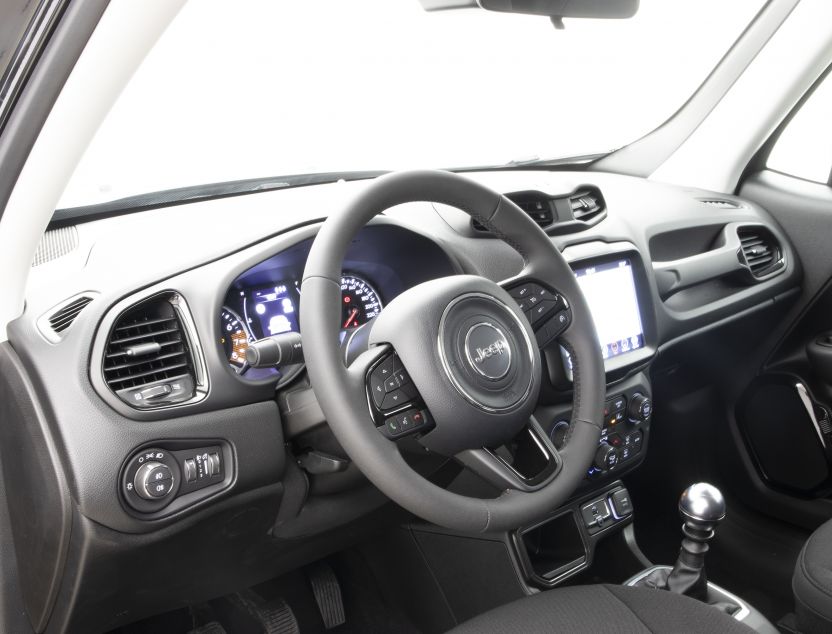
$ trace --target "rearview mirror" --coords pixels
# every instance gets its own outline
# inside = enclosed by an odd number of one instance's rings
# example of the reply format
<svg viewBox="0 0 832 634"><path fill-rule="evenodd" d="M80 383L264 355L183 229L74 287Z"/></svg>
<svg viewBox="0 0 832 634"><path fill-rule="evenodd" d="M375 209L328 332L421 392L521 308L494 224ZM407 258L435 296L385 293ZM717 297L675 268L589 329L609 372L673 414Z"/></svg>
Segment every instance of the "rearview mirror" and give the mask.
<svg viewBox="0 0 832 634"><path fill-rule="evenodd" d="M426 11L435 11L479 6L484 9L492 11L538 15L559 18L626 19L635 15L639 7L639 0L419 0Z"/></svg>

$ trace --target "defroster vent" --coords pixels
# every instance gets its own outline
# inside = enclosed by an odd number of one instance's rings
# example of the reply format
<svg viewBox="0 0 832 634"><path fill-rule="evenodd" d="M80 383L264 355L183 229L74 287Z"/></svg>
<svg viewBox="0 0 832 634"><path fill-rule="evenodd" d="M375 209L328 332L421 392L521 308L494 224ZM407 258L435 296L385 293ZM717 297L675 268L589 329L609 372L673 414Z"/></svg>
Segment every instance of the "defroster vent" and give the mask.
<svg viewBox="0 0 832 634"><path fill-rule="evenodd" d="M197 381L194 356L178 304L181 300L176 293L165 293L144 301L121 314L113 326L106 344L103 367L104 379L109 388L124 401L136 408L144 409L181 403L195 397Z"/></svg>

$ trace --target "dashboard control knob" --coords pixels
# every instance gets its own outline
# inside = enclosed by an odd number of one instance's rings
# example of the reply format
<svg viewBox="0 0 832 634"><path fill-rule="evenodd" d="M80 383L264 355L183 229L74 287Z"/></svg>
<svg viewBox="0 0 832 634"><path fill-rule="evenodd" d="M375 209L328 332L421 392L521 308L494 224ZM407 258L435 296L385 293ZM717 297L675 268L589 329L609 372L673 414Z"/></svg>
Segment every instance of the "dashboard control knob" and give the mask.
<svg viewBox="0 0 832 634"><path fill-rule="evenodd" d="M628 415L630 422L637 425L644 422L648 421L652 413L652 402L650 398L643 394L639 393L635 393L630 399L628 410Z"/></svg>
<svg viewBox="0 0 832 634"><path fill-rule="evenodd" d="M165 497L171 493L173 489L173 474L170 467L160 462L151 461L143 464L136 472L133 483L136 493L145 500L157 500Z"/></svg>
<svg viewBox="0 0 832 634"><path fill-rule="evenodd" d="M605 471L615 466L618 462L618 454L614 448L605 442L602 442L599 446L595 456L594 466L600 470Z"/></svg>

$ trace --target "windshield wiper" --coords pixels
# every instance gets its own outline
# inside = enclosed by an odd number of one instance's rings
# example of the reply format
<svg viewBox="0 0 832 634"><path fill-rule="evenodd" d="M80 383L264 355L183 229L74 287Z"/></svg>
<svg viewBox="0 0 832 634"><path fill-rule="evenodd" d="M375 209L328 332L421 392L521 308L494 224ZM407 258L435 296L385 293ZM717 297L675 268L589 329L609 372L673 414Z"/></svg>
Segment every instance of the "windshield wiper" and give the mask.
<svg viewBox="0 0 832 634"><path fill-rule="evenodd" d="M347 181L371 179L387 173L386 171L349 171L290 175L230 181L218 183L191 186L147 193L95 204L59 209L54 212L49 227L51 228L95 220L113 216L207 200L258 193L273 190Z"/></svg>

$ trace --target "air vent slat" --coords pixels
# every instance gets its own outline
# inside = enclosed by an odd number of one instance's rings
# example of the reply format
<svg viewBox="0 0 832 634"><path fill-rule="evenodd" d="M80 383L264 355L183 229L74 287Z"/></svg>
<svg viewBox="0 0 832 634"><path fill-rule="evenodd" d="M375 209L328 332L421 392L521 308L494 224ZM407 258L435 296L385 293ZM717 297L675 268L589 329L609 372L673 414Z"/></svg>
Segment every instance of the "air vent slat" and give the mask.
<svg viewBox="0 0 832 634"><path fill-rule="evenodd" d="M113 330L116 332L127 330L132 328L136 328L137 326L146 327L154 326L154 325L167 322L175 321L175 317L164 317L156 319L150 319L142 322L138 324L128 324L119 326Z"/></svg>
<svg viewBox="0 0 832 634"><path fill-rule="evenodd" d="M179 328L178 325L171 328L167 328L163 330L151 331L146 333L123 337L110 341L111 344L120 344L129 343L137 341L143 341L153 336L160 336L173 333L179 333Z"/></svg>
<svg viewBox="0 0 832 634"><path fill-rule="evenodd" d="M605 211L605 203L599 190L592 188L580 190L568 198L574 219L581 222L590 222L596 219L600 219Z"/></svg>
<svg viewBox="0 0 832 634"><path fill-rule="evenodd" d="M61 308L51 315L47 320L50 328L56 333L61 333L71 326L80 313L93 299L87 296L81 296Z"/></svg>
<svg viewBox="0 0 832 634"><path fill-rule="evenodd" d="M741 247L742 257L751 274L757 278L763 278L776 272L784 267L781 248L775 236L767 228L760 226L741 226L737 231Z"/></svg>
<svg viewBox="0 0 832 634"><path fill-rule="evenodd" d="M142 303L122 314L112 328L104 355L103 371L105 381L109 387L127 402L140 407L153 406L156 402L142 402L141 389L145 386L189 377L188 385L192 387L195 381L194 362L185 337L181 320L168 297L158 297ZM127 355L127 351L145 343L152 352L133 357ZM179 401L188 399L193 393L190 387L191 393L176 395Z"/></svg>

